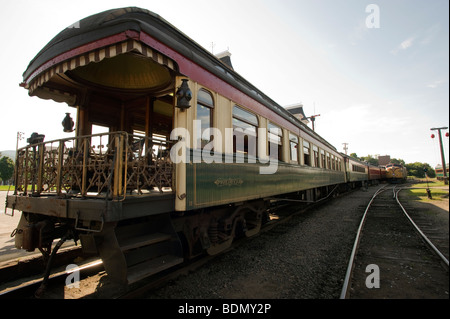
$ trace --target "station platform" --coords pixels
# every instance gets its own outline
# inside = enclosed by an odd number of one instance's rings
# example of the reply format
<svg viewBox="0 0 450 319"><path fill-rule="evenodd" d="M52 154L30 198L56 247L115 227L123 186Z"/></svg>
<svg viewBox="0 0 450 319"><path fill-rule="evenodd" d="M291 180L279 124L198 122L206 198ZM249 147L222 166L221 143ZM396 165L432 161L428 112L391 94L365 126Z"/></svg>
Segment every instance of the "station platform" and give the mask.
<svg viewBox="0 0 450 319"><path fill-rule="evenodd" d="M0 265L7 261L20 260L21 258L28 257L35 255L39 256L41 252L37 251L31 253L21 250L16 249L14 245L15 239L10 236L13 231L17 226L21 216L21 211L15 211L13 216L5 215L5 204L6 198L8 191L0 191ZM13 212L8 208L8 215Z"/></svg>

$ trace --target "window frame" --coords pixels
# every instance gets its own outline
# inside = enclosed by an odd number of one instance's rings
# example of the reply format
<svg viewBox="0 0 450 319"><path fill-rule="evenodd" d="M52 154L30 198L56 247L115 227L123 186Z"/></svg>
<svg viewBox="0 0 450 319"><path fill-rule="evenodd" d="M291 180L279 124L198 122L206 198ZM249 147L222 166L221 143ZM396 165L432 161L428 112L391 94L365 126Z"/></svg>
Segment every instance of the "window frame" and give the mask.
<svg viewBox="0 0 450 319"><path fill-rule="evenodd" d="M320 167L319 150L318 146L317 146L313 144L312 147L313 154L311 155L313 155L314 167Z"/></svg>
<svg viewBox="0 0 450 319"><path fill-rule="evenodd" d="M278 154L277 159L282 162L283 154L282 156L283 150L283 129L278 125L274 123L269 121L268 124L268 142L273 141L277 143L278 147ZM274 134L271 130L272 129L276 129L278 130L278 134ZM270 150L270 145L269 143L267 150L268 148L268 153L269 157L271 157Z"/></svg>
<svg viewBox="0 0 450 319"><path fill-rule="evenodd" d="M304 139L302 144L303 150L303 164L307 166L312 166L311 157L311 144L309 141L305 140ZM306 151L307 149L307 153Z"/></svg>
<svg viewBox="0 0 450 319"><path fill-rule="evenodd" d="M299 143L299 137L296 135L290 132L289 131L289 135L290 161L293 162L298 163L299 151L298 147ZM294 155L293 153L295 153L295 157Z"/></svg>
<svg viewBox="0 0 450 319"><path fill-rule="evenodd" d="M200 119L198 118L199 112L199 106L201 107L209 110L209 126L208 128L213 128L214 126L214 112L215 106L214 101L214 97L212 93L206 89L202 88L200 88L197 92L196 118L198 120ZM200 140L200 145L197 145L197 147L203 149L203 147L212 141L211 135L208 140L203 140L202 136L204 131L207 127L203 127L203 123L201 122L200 134L201 134L199 138ZM201 94L199 93L201 92L207 94L211 99L211 103L208 101L200 99Z"/></svg>
<svg viewBox="0 0 450 319"><path fill-rule="evenodd" d="M235 154L239 153L252 156L257 157L258 153L258 134L259 120L257 115L251 112L236 104L232 107L232 116L233 138L233 153ZM235 128L240 128L245 131L247 129L254 130L254 136L255 140L254 153L250 152L250 147L248 137L248 135L244 135L244 150L237 150Z"/></svg>

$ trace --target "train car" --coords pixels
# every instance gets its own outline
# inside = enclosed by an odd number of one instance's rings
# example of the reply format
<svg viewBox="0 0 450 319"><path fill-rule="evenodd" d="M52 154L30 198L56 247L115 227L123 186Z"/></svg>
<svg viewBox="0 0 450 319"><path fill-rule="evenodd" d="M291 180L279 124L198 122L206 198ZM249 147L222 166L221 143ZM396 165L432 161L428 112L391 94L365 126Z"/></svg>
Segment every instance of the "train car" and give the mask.
<svg viewBox="0 0 450 319"><path fill-rule="evenodd" d="M346 182L350 184L352 188L364 185L369 179L369 167L367 163L358 160L354 158L347 155L343 154L345 164L346 178Z"/></svg>
<svg viewBox="0 0 450 319"><path fill-rule="evenodd" d="M386 181L386 167L384 166L380 166L380 180L382 181Z"/></svg>
<svg viewBox="0 0 450 319"><path fill-rule="evenodd" d="M369 164L368 165L368 178L369 182L371 185L378 184L381 179L382 181L382 170L380 167Z"/></svg>
<svg viewBox="0 0 450 319"><path fill-rule="evenodd" d="M407 170L403 165L390 163L390 164L386 165L386 180L391 183L400 183L406 181L407 175Z"/></svg>
<svg viewBox="0 0 450 319"><path fill-rule="evenodd" d="M243 78L228 65L200 46L159 16L147 10L132 7L109 10L80 20L76 26L64 29L37 54L24 73L22 85L30 96L66 103L76 111L75 121L68 113L62 121L64 132L75 132L75 136L47 142L44 134L35 133L28 139L29 145L18 150L15 174L16 185L14 193L7 196L7 208L23 212L15 233L16 248L34 251L37 247L46 257L57 252L51 245L55 239L80 241L83 252L99 254L109 278L119 283L128 284L173 266L202 253L216 254L229 247L236 236L251 236L259 232L261 226L267 219L267 207L271 199L287 194L306 201L314 201L327 196L339 185L362 183L368 179L367 166L339 153L336 148Z"/></svg>

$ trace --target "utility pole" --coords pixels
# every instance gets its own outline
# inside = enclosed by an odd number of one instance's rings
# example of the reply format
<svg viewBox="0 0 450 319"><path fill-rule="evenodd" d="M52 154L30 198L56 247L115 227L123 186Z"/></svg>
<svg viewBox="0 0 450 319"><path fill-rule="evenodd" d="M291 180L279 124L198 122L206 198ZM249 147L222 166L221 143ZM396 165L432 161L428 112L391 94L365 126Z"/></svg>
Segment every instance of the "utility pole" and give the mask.
<svg viewBox="0 0 450 319"><path fill-rule="evenodd" d="M20 140L24 139L24 132L19 132L18 130L16 140L16 144L15 161L14 159L15 164L18 163L18 150L19 142ZM15 186L17 182L16 180L17 176L16 175L16 169L17 165L14 165L14 184ZM5 214L6 212L6 207L5 209Z"/></svg>
<svg viewBox="0 0 450 319"><path fill-rule="evenodd" d="M447 127L441 127L437 128L431 128L430 130L434 131L437 130L439 135L440 148L441 154L441 158L443 170L443 176L445 185L448 185L448 181L446 169L445 157L442 142L442 137L441 130L445 130L449 128ZM434 135L432 135L432 138L434 138Z"/></svg>
<svg viewBox="0 0 450 319"><path fill-rule="evenodd" d="M16 153L17 153L19 141L20 140L24 139L23 135L25 134L22 132L17 132L16 145ZM17 154L16 155L17 157Z"/></svg>

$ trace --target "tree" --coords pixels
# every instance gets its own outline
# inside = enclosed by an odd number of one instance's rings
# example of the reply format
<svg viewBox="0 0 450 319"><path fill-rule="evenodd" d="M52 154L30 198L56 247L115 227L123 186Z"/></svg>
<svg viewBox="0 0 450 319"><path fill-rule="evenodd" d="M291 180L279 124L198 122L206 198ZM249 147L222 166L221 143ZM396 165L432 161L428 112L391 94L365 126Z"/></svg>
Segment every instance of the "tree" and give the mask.
<svg viewBox="0 0 450 319"><path fill-rule="evenodd" d="M425 163L416 162L414 163L405 164L408 171L408 175L420 178L425 178L425 173L424 168L428 169L427 170L427 176L431 178L437 177L434 170L429 164Z"/></svg>
<svg viewBox="0 0 450 319"><path fill-rule="evenodd" d="M378 159L373 157L373 156L369 154L369 155L365 157L363 157L359 158L363 161L364 161L372 165L377 166L379 165L379 163Z"/></svg>
<svg viewBox="0 0 450 319"><path fill-rule="evenodd" d="M8 156L4 156L0 158L0 180L7 181L12 178L14 171L14 163L11 158L7 157Z"/></svg>
<svg viewBox="0 0 450 319"><path fill-rule="evenodd" d="M398 164L401 165L406 166L406 164L404 160L402 159L400 159L392 158L390 162L394 164Z"/></svg>

